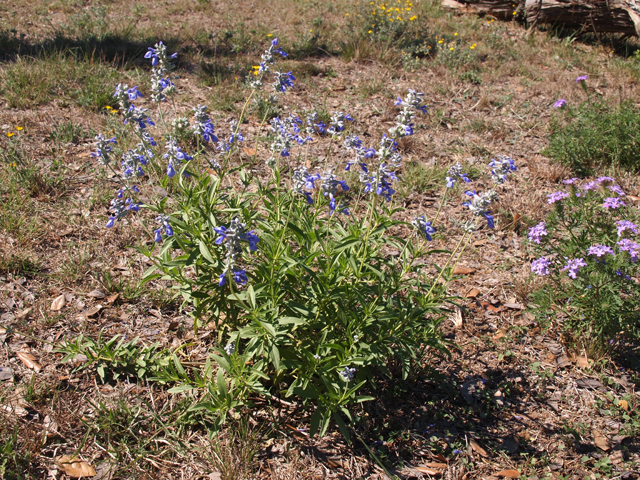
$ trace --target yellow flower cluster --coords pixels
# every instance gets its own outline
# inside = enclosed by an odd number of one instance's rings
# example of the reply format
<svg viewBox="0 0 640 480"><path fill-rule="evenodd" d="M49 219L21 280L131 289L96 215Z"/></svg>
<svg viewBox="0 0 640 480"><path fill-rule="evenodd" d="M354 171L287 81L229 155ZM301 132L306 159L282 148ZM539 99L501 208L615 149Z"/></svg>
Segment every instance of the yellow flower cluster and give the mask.
<svg viewBox="0 0 640 480"><path fill-rule="evenodd" d="M370 2L370 5L374 7L371 13L373 21L372 27L375 27L377 22L383 24L389 22L395 22L414 21L417 19L417 15L411 15L413 5L410 0L396 0L396 2L390 1L384 1L378 5L376 2Z"/></svg>
<svg viewBox="0 0 640 480"><path fill-rule="evenodd" d="M20 126L16 126L15 128L18 132L22 131L24 127ZM9 132L5 135L7 135L7 137L11 137L15 135L14 134L13 132Z"/></svg>

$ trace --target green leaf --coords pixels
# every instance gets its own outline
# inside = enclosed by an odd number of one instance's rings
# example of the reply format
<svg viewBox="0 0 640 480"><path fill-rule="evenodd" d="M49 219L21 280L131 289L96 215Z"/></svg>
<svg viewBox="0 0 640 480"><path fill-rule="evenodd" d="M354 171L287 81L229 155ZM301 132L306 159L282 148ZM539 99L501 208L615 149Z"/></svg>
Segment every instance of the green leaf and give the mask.
<svg viewBox="0 0 640 480"><path fill-rule="evenodd" d="M216 260L214 259L205 243L203 241L199 241L198 243L200 252L205 259L212 264L216 264Z"/></svg>
<svg viewBox="0 0 640 480"><path fill-rule="evenodd" d="M322 415L320 409L321 408L317 408L310 420L310 436L314 436L318 430L320 426L320 423L322 419Z"/></svg>
<svg viewBox="0 0 640 480"><path fill-rule="evenodd" d="M225 396L229 393L228 392L226 381L224 377L223 369L219 369L216 376L216 384L217 382L218 392L219 392L221 396Z"/></svg>
<svg viewBox="0 0 640 480"><path fill-rule="evenodd" d="M336 412L334 412L333 417L347 443L351 446L351 442L350 435L348 429L341 416Z"/></svg>
<svg viewBox="0 0 640 480"><path fill-rule="evenodd" d="M186 384L184 385L177 386L172 388L167 391L169 393L179 393L192 390L196 387Z"/></svg>
<svg viewBox="0 0 640 480"><path fill-rule="evenodd" d="M297 325L303 324L307 322L307 319L296 317L280 317L282 318L278 318L278 323L282 325L294 324Z"/></svg>

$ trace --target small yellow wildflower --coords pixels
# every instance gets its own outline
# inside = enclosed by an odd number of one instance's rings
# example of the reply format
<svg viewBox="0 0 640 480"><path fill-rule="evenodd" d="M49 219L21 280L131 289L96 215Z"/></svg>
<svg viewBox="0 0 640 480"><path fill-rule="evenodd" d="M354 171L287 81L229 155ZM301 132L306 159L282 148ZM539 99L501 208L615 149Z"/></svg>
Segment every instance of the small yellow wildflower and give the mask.
<svg viewBox="0 0 640 480"><path fill-rule="evenodd" d="M518 13L515 11L514 10L513 15L516 15Z"/></svg>
<svg viewBox="0 0 640 480"><path fill-rule="evenodd" d="M413 15L415 16L410 17L409 20L411 21L415 21L417 18L417 16Z"/></svg>
<svg viewBox="0 0 640 480"><path fill-rule="evenodd" d="M313 32L313 29L310 29L310 32Z"/></svg>
<svg viewBox="0 0 640 480"><path fill-rule="evenodd" d="M372 30L369 30L368 33L371 34L372 32Z"/></svg>
<svg viewBox="0 0 640 480"><path fill-rule="evenodd" d="M260 66L252 66L253 71L252 73L257 76L258 74L259 76L259 72Z"/></svg>
<svg viewBox="0 0 640 480"><path fill-rule="evenodd" d="M453 51L454 49L454 47L450 47L450 50Z"/></svg>
<svg viewBox="0 0 640 480"><path fill-rule="evenodd" d="M349 13L344 14L347 16L349 16Z"/></svg>
<svg viewBox="0 0 640 480"><path fill-rule="evenodd" d="M24 127L18 126L16 126L16 130L20 131L23 130Z"/></svg>
<svg viewBox="0 0 640 480"><path fill-rule="evenodd" d="M457 31L455 34L454 32L454 36L458 36L458 35Z"/></svg>
<svg viewBox="0 0 640 480"><path fill-rule="evenodd" d="M439 40L438 43L441 44L445 41L443 40Z"/></svg>
<svg viewBox="0 0 640 480"><path fill-rule="evenodd" d="M267 34L267 37L271 37L274 35L272 34Z"/></svg>
<svg viewBox="0 0 640 480"><path fill-rule="evenodd" d="M11 132L7 133L8 138L9 137L11 137L15 134Z"/></svg>

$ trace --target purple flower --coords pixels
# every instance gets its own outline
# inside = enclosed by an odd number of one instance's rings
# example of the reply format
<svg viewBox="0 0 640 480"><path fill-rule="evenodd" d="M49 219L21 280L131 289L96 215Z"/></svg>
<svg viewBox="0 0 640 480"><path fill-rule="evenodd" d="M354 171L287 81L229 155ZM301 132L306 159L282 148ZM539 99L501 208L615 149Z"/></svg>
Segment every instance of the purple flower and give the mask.
<svg viewBox="0 0 640 480"><path fill-rule="evenodd" d="M549 204L553 204L556 202L568 197L569 195L568 193L559 191L551 194L547 195Z"/></svg>
<svg viewBox="0 0 640 480"><path fill-rule="evenodd" d="M154 231L154 241L159 243L162 239L162 233L164 232L168 237L173 236L173 229L169 223L170 217L161 213L156 219L157 222L161 224L159 228Z"/></svg>
<svg viewBox="0 0 640 480"><path fill-rule="evenodd" d="M620 196L625 196L625 192L617 185L611 185L607 187L609 189Z"/></svg>
<svg viewBox="0 0 640 480"><path fill-rule="evenodd" d="M426 221L425 215L420 216L416 216L412 222L412 224L419 232L424 234L427 240L428 241L432 241L432 236L435 232L435 228L432 226L432 222Z"/></svg>
<svg viewBox="0 0 640 480"><path fill-rule="evenodd" d="M239 285L244 285L248 282L248 278L245 271L234 267L231 273L233 274L234 282ZM220 274L219 279L219 286L224 286L226 283L227 274L230 272L227 269Z"/></svg>
<svg viewBox="0 0 640 480"><path fill-rule="evenodd" d="M286 92L287 88L293 89L294 87L293 81L295 81L295 78L291 71L290 72L284 73L280 72L276 72L275 75L274 90L282 92Z"/></svg>
<svg viewBox="0 0 640 480"><path fill-rule="evenodd" d="M604 210L609 209L614 209L625 206L627 205L621 200L617 197L609 197L607 198L606 198L602 206Z"/></svg>
<svg viewBox="0 0 640 480"><path fill-rule="evenodd" d="M615 273L619 276L625 276L623 277L627 280L631 280L631 277L623 272L622 270L618 269ZM612 339L610 343L613 343L613 341Z"/></svg>
<svg viewBox="0 0 640 480"><path fill-rule="evenodd" d="M565 267L563 267L560 271L569 270L568 274L572 279L576 279L577 275L578 269L587 265L583 258L579 258L577 259L573 259L568 261Z"/></svg>
<svg viewBox="0 0 640 480"><path fill-rule="evenodd" d="M612 183L616 181L613 178L605 176L604 176L596 179L595 182L599 185L601 185L605 183Z"/></svg>
<svg viewBox="0 0 640 480"><path fill-rule="evenodd" d="M581 81L586 81L588 78L588 76L586 75L581 75L583 76L578 76L576 79L576 83L583 82Z"/></svg>
<svg viewBox="0 0 640 480"><path fill-rule="evenodd" d="M558 99L554 104L554 108L562 108L566 106L567 104L566 100L562 99Z"/></svg>
<svg viewBox="0 0 640 480"><path fill-rule="evenodd" d="M573 177L573 178L565 180L563 180L563 184L567 185L571 185L575 183L575 182L579 180L579 178L575 177Z"/></svg>
<svg viewBox="0 0 640 480"><path fill-rule="evenodd" d="M546 228L546 224L544 221L529 229L528 236L529 240L535 242L536 244L540 244L540 237L548 235Z"/></svg>
<svg viewBox="0 0 640 480"><path fill-rule="evenodd" d="M588 191L592 190L596 188L597 188L598 184L596 181L593 181L588 183L583 186L583 190Z"/></svg>
<svg viewBox="0 0 640 480"><path fill-rule="evenodd" d="M549 268L550 263L548 259L544 257L542 257L533 261L531 265L531 271L537 275L542 276L548 275L550 273Z"/></svg>
<svg viewBox="0 0 640 480"><path fill-rule="evenodd" d="M614 256L615 256L614 252L613 252L612 248L604 245L595 245L590 247L588 251L588 255L596 255L597 257L601 257L608 254Z"/></svg>
<svg viewBox="0 0 640 480"><path fill-rule="evenodd" d="M633 241L629 239L623 239L617 243L620 251L628 251L631 256L633 261L636 261L638 256L638 252L640 249L640 245Z"/></svg>
<svg viewBox="0 0 640 480"><path fill-rule="evenodd" d="M621 220L615 222L617 226L618 232L618 236L622 236L622 233L627 230L629 230L636 234L638 233L638 226L631 222L627 220Z"/></svg>

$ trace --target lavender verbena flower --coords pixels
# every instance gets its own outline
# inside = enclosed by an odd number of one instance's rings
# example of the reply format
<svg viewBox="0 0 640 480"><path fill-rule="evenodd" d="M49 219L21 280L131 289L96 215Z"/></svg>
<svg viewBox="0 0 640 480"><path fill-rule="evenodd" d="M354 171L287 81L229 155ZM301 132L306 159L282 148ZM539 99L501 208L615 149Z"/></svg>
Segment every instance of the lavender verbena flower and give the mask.
<svg viewBox="0 0 640 480"><path fill-rule="evenodd" d="M566 185L571 185L580 180L579 179L578 177L572 177L574 178L563 180L563 182L562 183Z"/></svg>
<svg viewBox="0 0 640 480"><path fill-rule="evenodd" d="M330 125L327 131L334 137L339 136L344 130L344 121L355 121L349 114L345 114L342 112L334 111L331 117Z"/></svg>
<svg viewBox="0 0 640 480"><path fill-rule="evenodd" d="M606 210L609 209L614 209L625 206L627 205L619 198L617 197L607 197L604 202L602 206L602 208Z"/></svg>
<svg viewBox="0 0 640 480"><path fill-rule="evenodd" d="M575 259L568 260L567 265L560 270L562 271L569 270L568 276L576 280L578 269L587 265L583 258L579 258Z"/></svg>
<svg viewBox="0 0 640 480"><path fill-rule="evenodd" d="M502 184L506 182L508 177L509 173L517 170L514 160L509 157L503 155L499 155L497 159L492 159L488 165L491 169L491 174L493 181L497 184Z"/></svg>
<svg viewBox="0 0 640 480"><path fill-rule="evenodd" d="M529 241L535 242L536 244L540 244L541 236L546 236L549 234L546 230L546 224L544 221L529 229L528 235Z"/></svg>
<svg viewBox="0 0 640 480"><path fill-rule="evenodd" d="M598 187L598 183L596 181L592 181L590 182L589 182L582 187L584 191L589 191L594 189Z"/></svg>
<svg viewBox="0 0 640 480"><path fill-rule="evenodd" d="M293 81L296 80L291 71L286 73L283 73L279 71L275 73L273 86L276 91L284 93L289 88L293 89L294 87Z"/></svg>
<svg viewBox="0 0 640 480"><path fill-rule="evenodd" d="M340 185L342 192L350 189L344 180L338 180L334 173L333 175L331 168L329 171L325 172L321 178L321 192L324 197L329 199L330 203L330 214L335 213L336 208L341 209L343 213L348 215L348 209L343 205L338 205L337 203L336 194L339 192L338 188Z"/></svg>
<svg viewBox="0 0 640 480"><path fill-rule="evenodd" d="M594 255L598 257L601 257L608 254L614 256L615 256L614 252L611 247L610 247L603 245L594 245L590 247L588 251L588 255Z"/></svg>
<svg viewBox="0 0 640 480"><path fill-rule="evenodd" d="M294 171L292 178L292 190L297 193L304 196L309 204L313 204L313 199L311 194L312 193L306 190L313 190L315 187L315 181L321 178L319 174L310 174L305 166L301 166Z"/></svg>
<svg viewBox="0 0 640 480"><path fill-rule="evenodd" d="M497 199L497 193L492 190L487 191L480 195L477 194L475 190L471 191L466 191L465 194L472 197L472 200L462 203L462 205L467 206L473 215L477 216L481 216L486 219L489 228L493 229L495 226L493 217L488 209L489 205L495 200Z"/></svg>
<svg viewBox="0 0 640 480"><path fill-rule="evenodd" d="M424 234L427 240L428 241L432 241L432 236L436 231L434 227L432 226L432 222L426 221L425 215L420 216L416 216L412 222L411 222L418 232Z"/></svg>
<svg viewBox="0 0 640 480"><path fill-rule="evenodd" d="M622 197L622 196L626 196L625 192L617 185L611 185L607 187L607 188L615 193L619 196Z"/></svg>
<svg viewBox="0 0 640 480"><path fill-rule="evenodd" d="M581 75L583 76L578 76L575 81L576 81L576 83L587 81L588 77L587 75Z"/></svg>
<svg viewBox="0 0 640 480"><path fill-rule="evenodd" d="M187 154L178 146L175 137L169 136L167 142L165 146L166 152L162 157L168 160L167 172L167 176L172 177L176 174L176 168L180 167L183 162L187 162L193 159Z"/></svg>
<svg viewBox="0 0 640 480"><path fill-rule="evenodd" d="M111 161L111 157L113 149L112 144L114 145L117 144L116 137L108 139L102 134L98 134L95 138L96 151L91 153L92 157L98 158L98 162L103 165L108 165Z"/></svg>
<svg viewBox="0 0 640 480"><path fill-rule="evenodd" d="M548 199L548 204L553 204L556 202L568 197L569 195L568 193L560 191L547 195Z"/></svg>
<svg viewBox="0 0 640 480"><path fill-rule="evenodd" d="M348 382L353 380L355 377L356 369L354 368L345 367L344 371L339 372L342 377Z"/></svg>
<svg viewBox="0 0 640 480"><path fill-rule="evenodd" d="M615 222L617 226L617 230L618 236L622 236L622 233L627 230L631 230L634 234L638 234L638 226L631 222L632 221L625 220L621 220Z"/></svg>
<svg viewBox="0 0 640 480"><path fill-rule="evenodd" d="M554 108L562 108L566 106L567 105L567 101L563 99L558 99L554 104Z"/></svg>
<svg viewBox="0 0 640 480"><path fill-rule="evenodd" d="M168 215L161 214L155 219L160 225L159 229L154 230L154 241L159 243L162 239L162 233L164 233L169 237L173 236L173 230L169 222L170 219Z"/></svg>
<svg viewBox="0 0 640 480"><path fill-rule="evenodd" d="M202 136L204 141L211 141L217 143L218 139L214 133L214 127L208 114L207 113L207 106L197 105L198 106L193 108L194 114L194 124L192 128L193 133L198 136Z"/></svg>
<svg viewBox="0 0 640 480"><path fill-rule="evenodd" d="M638 258L638 254L640 250L640 245L632 240L624 238L617 243L620 251L627 251L631 256L633 262L635 263Z"/></svg>
<svg viewBox="0 0 640 480"><path fill-rule="evenodd" d="M232 355L235 351L235 347L233 343L228 343L226 347L224 349L228 356Z"/></svg>
<svg viewBox="0 0 640 480"><path fill-rule="evenodd" d="M549 267L551 262L545 257L541 257L541 258L534 260L531 265L531 272L537 275L542 276L547 276L550 272Z"/></svg>
<svg viewBox="0 0 640 480"><path fill-rule="evenodd" d="M599 185L614 183L615 181L615 179L610 177L604 176L596 179L595 182Z"/></svg>
<svg viewBox="0 0 640 480"><path fill-rule="evenodd" d="M452 188L458 179L462 179L465 183L469 183L472 181L468 177L466 173L462 173L462 167L460 163L456 163L456 164L450 167L447 173L448 175L446 178L446 188Z"/></svg>

